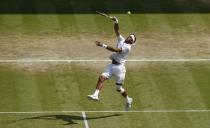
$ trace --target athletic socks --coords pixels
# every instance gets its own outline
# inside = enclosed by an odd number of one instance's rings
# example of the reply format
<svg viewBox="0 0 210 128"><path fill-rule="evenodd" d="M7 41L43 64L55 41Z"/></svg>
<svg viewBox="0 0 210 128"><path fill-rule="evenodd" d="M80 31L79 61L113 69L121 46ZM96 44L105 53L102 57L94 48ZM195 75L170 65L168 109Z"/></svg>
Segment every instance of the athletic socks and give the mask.
<svg viewBox="0 0 210 128"><path fill-rule="evenodd" d="M93 95L96 96L98 96L100 91L97 89L96 89Z"/></svg>
<svg viewBox="0 0 210 128"><path fill-rule="evenodd" d="M126 96L127 103L131 98L129 96Z"/></svg>

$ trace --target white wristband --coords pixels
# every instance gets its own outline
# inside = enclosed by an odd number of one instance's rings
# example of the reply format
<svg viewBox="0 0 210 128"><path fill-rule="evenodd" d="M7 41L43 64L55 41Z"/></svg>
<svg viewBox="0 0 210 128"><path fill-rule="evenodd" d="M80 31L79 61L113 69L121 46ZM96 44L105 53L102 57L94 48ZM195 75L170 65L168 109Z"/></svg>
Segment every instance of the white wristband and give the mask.
<svg viewBox="0 0 210 128"><path fill-rule="evenodd" d="M117 18L116 21L113 22L116 24L120 23L119 22Z"/></svg>
<svg viewBox="0 0 210 128"><path fill-rule="evenodd" d="M102 45L103 48L107 48L107 45L106 44L102 44Z"/></svg>

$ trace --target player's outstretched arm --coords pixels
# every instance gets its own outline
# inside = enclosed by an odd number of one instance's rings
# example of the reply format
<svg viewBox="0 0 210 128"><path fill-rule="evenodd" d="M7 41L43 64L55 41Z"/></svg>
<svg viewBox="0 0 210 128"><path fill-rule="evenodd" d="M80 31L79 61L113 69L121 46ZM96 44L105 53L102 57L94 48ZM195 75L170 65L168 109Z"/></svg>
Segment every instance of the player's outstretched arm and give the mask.
<svg viewBox="0 0 210 128"><path fill-rule="evenodd" d="M117 37L120 35L118 21L118 20L115 16L111 18L114 22L114 30L116 34Z"/></svg>
<svg viewBox="0 0 210 128"><path fill-rule="evenodd" d="M115 52L122 52L122 49L112 47L102 43L98 41L94 42L96 43L96 45L104 48L110 51Z"/></svg>

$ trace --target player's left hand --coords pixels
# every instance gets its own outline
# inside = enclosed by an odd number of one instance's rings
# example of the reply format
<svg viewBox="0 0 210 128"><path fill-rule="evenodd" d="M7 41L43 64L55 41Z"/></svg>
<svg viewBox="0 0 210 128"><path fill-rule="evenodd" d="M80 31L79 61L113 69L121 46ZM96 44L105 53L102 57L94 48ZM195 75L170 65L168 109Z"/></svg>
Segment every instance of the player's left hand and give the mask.
<svg viewBox="0 0 210 128"><path fill-rule="evenodd" d="M102 43L98 41L95 41L96 46L100 46L101 48L102 44Z"/></svg>
<svg viewBox="0 0 210 128"><path fill-rule="evenodd" d="M112 21L113 19L114 22L118 20L117 17L113 16L114 17L110 17Z"/></svg>

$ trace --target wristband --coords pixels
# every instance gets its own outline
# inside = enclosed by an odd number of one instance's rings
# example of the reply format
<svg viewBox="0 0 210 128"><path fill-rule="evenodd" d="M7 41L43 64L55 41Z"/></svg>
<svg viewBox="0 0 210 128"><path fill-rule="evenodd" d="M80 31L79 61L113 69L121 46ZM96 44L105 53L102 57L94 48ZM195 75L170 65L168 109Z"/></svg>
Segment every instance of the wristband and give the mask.
<svg viewBox="0 0 210 128"><path fill-rule="evenodd" d="M117 18L116 21L113 22L116 24L120 23L119 22Z"/></svg>
<svg viewBox="0 0 210 128"><path fill-rule="evenodd" d="M102 44L102 46L103 48L107 48L108 46L106 44Z"/></svg>
<svg viewBox="0 0 210 128"><path fill-rule="evenodd" d="M114 23L117 24L120 22L118 20L114 15L113 19L115 19Z"/></svg>

